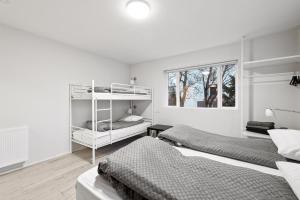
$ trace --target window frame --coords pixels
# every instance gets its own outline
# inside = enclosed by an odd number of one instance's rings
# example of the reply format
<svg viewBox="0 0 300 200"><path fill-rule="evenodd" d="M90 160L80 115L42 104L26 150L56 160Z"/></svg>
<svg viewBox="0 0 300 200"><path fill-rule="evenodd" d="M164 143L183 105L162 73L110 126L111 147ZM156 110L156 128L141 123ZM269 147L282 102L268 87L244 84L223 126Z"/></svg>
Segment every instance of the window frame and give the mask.
<svg viewBox="0 0 300 200"><path fill-rule="evenodd" d="M165 86L166 84L167 98L166 96L167 100L167 106L170 107L176 107L178 102L177 103L178 99L178 96L177 98L178 93L177 89L178 91L177 83L178 85L178 77L177 72L170 72L172 71L165 73L165 78L166 82ZM169 73L176 73L176 83L175 81L176 86L175 90L176 94L176 105L169 105Z"/></svg>
<svg viewBox="0 0 300 200"><path fill-rule="evenodd" d="M233 61L229 61L217 63L198 65L193 66L195 67L184 67L179 69L171 70L165 70L166 84L166 90L167 98L165 98L167 102L166 101L168 109L169 108L190 109L195 109L214 110L238 110L239 104L239 96L238 98L239 90L238 92L239 86L238 88L239 80L239 73L238 60L231 60ZM187 70L188 70L211 67L215 67L216 65L217 69L217 80L218 88L217 86L218 91L217 100L217 107L180 107L180 88L179 84L180 82L179 77L179 72ZM235 66L235 105L234 107L224 106L222 100L223 90L222 69L225 65L229 65L230 64L234 64ZM169 105L168 102L168 74L170 73L176 73L176 105Z"/></svg>
<svg viewBox="0 0 300 200"><path fill-rule="evenodd" d="M222 98L223 92L223 88L221 84L221 96L220 94L221 102L221 108L224 109L233 110L237 110L238 108L239 100L239 96L238 96L239 94L238 87L239 89L238 84L240 83L239 80L239 72L238 61L237 61L230 63L222 64L222 66L230 64L235 64L235 105L234 107L224 106L223 105ZM223 82L222 77L220 77L221 81L222 84ZM222 69L220 74L222 75Z"/></svg>

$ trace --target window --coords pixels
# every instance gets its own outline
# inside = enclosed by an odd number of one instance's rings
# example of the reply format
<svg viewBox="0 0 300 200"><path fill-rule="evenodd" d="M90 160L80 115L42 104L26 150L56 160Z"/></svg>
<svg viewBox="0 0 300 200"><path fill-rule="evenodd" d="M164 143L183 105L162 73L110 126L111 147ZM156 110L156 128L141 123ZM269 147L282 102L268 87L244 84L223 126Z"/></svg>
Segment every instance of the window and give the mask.
<svg viewBox="0 0 300 200"><path fill-rule="evenodd" d="M218 85L217 80L217 67L206 67L205 68L201 68L183 71L179 71L179 80L180 102L180 107L217 107L217 89Z"/></svg>
<svg viewBox="0 0 300 200"><path fill-rule="evenodd" d="M229 107L236 107L236 63L231 63L229 64L217 64L198 67L194 67L190 69L182 70L174 72L168 72L168 106L189 107L195 107L193 108L202 107L208 108ZM179 93L177 96L177 92Z"/></svg>
<svg viewBox="0 0 300 200"><path fill-rule="evenodd" d="M168 105L171 106L176 106L176 87L177 77L176 73L174 73L170 72L169 74L168 72Z"/></svg>
<svg viewBox="0 0 300 200"><path fill-rule="evenodd" d="M235 64L229 64L227 65L223 65L222 68L222 106L225 107L235 107L236 95L236 69Z"/></svg>

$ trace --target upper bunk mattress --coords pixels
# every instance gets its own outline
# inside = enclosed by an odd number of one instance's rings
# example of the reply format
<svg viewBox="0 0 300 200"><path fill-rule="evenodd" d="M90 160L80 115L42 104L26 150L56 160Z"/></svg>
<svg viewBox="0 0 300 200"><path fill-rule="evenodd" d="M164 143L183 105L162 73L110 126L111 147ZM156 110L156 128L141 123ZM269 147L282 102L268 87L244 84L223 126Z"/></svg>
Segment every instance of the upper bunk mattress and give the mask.
<svg viewBox="0 0 300 200"><path fill-rule="evenodd" d="M139 94L144 95L149 94L148 90L147 89L143 89L139 88L134 90L131 89L130 91L128 88L114 88L112 92L111 90L111 88L109 87L94 87L94 92L99 93L110 93L110 92L114 93L133 94ZM88 88L88 93L91 93L92 92L92 88L90 88L89 90Z"/></svg>
<svg viewBox="0 0 300 200"><path fill-rule="evenodd" d="M114 83L109 87L101 87L95 86L93 89L92 86L82 85L71 85L71 94L72 100L87 100L91 99L114 100L152 100L152 89L148 87L135 85L123 84L118 83Z"/></svg>

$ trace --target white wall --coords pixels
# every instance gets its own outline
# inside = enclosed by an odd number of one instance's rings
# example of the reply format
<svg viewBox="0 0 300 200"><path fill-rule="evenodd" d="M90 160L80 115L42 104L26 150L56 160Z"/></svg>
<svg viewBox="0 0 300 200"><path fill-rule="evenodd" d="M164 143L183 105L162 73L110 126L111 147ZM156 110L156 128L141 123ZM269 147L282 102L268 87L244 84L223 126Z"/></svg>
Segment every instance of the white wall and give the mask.
<svg viewBox="0 0 300 200"><path fill-rule="evenodd" d="M90 83L91 79L95 79L98 85L110 85L111 82L118 82L125 83L129 82L129 67L116 61L104 58L49 40L37 37L28 33L8 28L4 26L0 26L0 91L1 95L0 102L0 128L16 127L25 125L29 127L29 160L27 164L49 158L69 151L69 134L68 130L69 120L69 92L68 87L69 83Z"/></svg>
<svg viewBox="0 0 300 200"><path fill-rule="evenodd" d="M211 63L219 62L236 59L240 59L240 43L233 43L235 44L226 45L204 50L162 59L133 65L131 67L131 77L136 76L138 84L144 84L154 87L155 118L157 123L170 124L187 124L200 129L224 135L240 137L240 94L238 95L239 103L239 108L235 110L209 109L177 108L167 107L167 85L164 70ZM300 110L300 92L299 88L295 88L288 85L288 80L292 77L285 77L284 81L278 79L274 82L269 82L266 84L257 83L251 87L251 96L249 96L248 88L244 88L246 94L246 98L243 102L246 110L245 115L245 120L275 121L278 126L284 126L300 129L299 115L283 114L278 114L276 119L264 118L264 107L274 107L294 109ZM292 55L297 53L299 37L299 31L297 34L297 29L294 29L254 39L247 43L246 54L247 60L268 58L272 57ZM293 65L265 67L253 73L272 73L293 71L298 69L299 65L291 64Z"/></svg>
<svg viewBox="0 0 300 200"><path fill-rule="evenodd" d="M239 44L233 44L181 55L144 63L133 65L131 67L131 77L136 76L138 84L147 85L154 88L154 92L155 122L165 124L187 124L197 128L215 133L233 136L240 136L239 131L239 126L240 114L239 110L211 109L182 108L168 107L167 104L167 84L164 70L169 69L182 68L180 67L191 66L220 62L231 60L239 59L240 53Z"/></svg>
<svg viewBox="0 0 300 200"><path fill-rule="evenodd" d="M299 27L297 31L298 35L297 38L298 36L298 54L300 54L300 29Z"/></svg>
<svg viewBox="0 0 300 200"><path fill-rule="evenodd" d="M274 111L275 115L274 117L266 117L264 113L266 108L276 108L285 109L296 110L300 111L300 87L289 86L287 79L290 79L291 77L275 77L271 79L276 81L274 82L265 82L260 79L255 79L254 83L250 86L251 90L250 102L252 106L250 111L249 120L268 121L274 121L277 127L286 127L300 130L300 115L293 113Z"/></svg>

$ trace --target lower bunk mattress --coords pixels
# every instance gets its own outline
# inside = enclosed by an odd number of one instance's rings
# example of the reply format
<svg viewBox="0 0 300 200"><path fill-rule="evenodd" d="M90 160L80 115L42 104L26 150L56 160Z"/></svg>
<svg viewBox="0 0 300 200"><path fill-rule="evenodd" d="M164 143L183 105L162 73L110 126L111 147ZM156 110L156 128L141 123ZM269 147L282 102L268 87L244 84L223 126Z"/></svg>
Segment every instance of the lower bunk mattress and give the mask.
<svg viewBox="0 0 300 200"><path fill-rule="evenodd" d="M99 175L97 171L97 167L94 167L78 177L76 185L76 200L111 200L113 199L118 200L122 199L116 191L106 179ZM266 167L244 162L232 159L214 155L194 150L189 149L182 147L174 147L185 156L192 156L201 157L227 164L240 167L251 169L267 174L278 176L282 176L280 171L276 169Z"/></svg>
<svg viewBox="0 0 300 200"><path fill-rule="evenodd" d="M132 126L125 128L114 130L111 131L111 138L112 142L116 142L130 137L136 135L140 134L146 131L147 127L151 126L151 122L146 122L145 120L145 122ZM80 129L82 130L77 130L72 133L73 141L87 146L92 146L93 144L93 135L91 130L85 129ZM105 145L110 144L110 131L106 131L104 132L96 132L96 148L99 148Z"/></svg>

